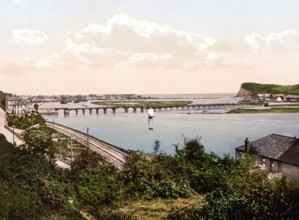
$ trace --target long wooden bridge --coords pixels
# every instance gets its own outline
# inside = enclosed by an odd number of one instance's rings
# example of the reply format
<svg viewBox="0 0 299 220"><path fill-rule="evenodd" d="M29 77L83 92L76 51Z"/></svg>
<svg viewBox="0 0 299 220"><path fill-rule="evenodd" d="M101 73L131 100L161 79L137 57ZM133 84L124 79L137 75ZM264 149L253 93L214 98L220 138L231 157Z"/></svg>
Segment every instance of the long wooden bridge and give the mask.
<svg viewBox="0 0 299 220"><path fill-rule="evenodd" d="M52 128L58 132L63 134L67 136L81 144L87 147L91 150L95 152L100 154L103 158L104 159L112 164L119 169L123 169L123 167L129 154L129 152L125 150L113 145L106 142L98 139L90 135L74 129L52 122L46 121L47 126Z"/></svg>
<svg viewBox="0 0 299 220"><path fill-rule="evenodd" d="M43 108L39 109L40 113L45 114L57 113L59 110L63 110L64 114L67 115L72 111L76 111L75 112L77 115L80 110L84 115L87 110L90 114L94 111L98 114L100 110L104 112L102 113L107 113L107 109L115 113L117 109L122 109L126 112L130 111L128 110L133 110L133 112L137 112L138 111L143 112L148 109L148 108L141 106L122 107L102 106L96 107L98 106L94 106L92 107L65 107L47 108ZM241 104L235 103L217 103L215 104L190 104L185 106L177 107L174 106L170 107L150 107L153 108L155 112L156 111L172 111L193 110L203 110L224 109L246 108L254 108L258 106L252 105Z"/></svg>

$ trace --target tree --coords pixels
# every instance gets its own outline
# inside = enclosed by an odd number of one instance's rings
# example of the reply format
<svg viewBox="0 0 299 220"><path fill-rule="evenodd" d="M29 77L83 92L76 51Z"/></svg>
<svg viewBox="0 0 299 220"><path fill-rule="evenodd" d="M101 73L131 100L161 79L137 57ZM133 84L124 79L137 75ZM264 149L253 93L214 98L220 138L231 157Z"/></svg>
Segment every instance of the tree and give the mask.
<svg viewBox="0 0 299 220"><path fill-rule="evenodd" d="M154 154L158 155L157 154L159 153L160 149L160 142L161 144L160 140L155 140L153 150L154 150Z"/></svg>
<svg viewBox="0 0 299 220"><path fill-rule="evenodd" d="M71 166L71 172L72 178L71 187L74 194L75 201L79 207L83 207L91 210L98 206L110 204L115 198L117 193L119 192L120 186L119 182L117 178L118 173L116 168L112 165L104 161L100 155L87 149L77 156L75 160Z"/></svg>
<svg viewBox="0 0 299 220"><path fill-rule="evenodd" d="M41 154L33 154L15 147L11 144L7 142L4 136L0 133L0 215L0 219L83 219L77 211L75 211L67 201L69 195L67 194L65 185L63 176L66 176L66 172L57 168L51 163Z"/></svg>
<svg viewBox="0 0 299 220"><path fill-rule="evenodd" d="M190 195L190 190L188 180L177 178L177 173L173 172L174 168L172 166L175 159L166 155L162 154L158 155L143 155L139 153L135 152L129 156L125 165L125 169L122 173L122 177L128 194L132 195L134 197L141 197L145 199L160 198L169 198L186 197Z"/></svg>
<svg viewBox="0 0 299 220"><path fill-rule="evenodd" d="M37 112L39 107L39 105L35 103L34 106L35 111Z"/></svg>
<svg viewBox="0 0 299 220"><path fill-rule="evenodd" d="M37 128L33 128L26 130L23 134L24 142L26 143L20 148L22 148L28 152L33 154L42 155L48 157L54 164L54 150L52 138L50 133L43 132L43 131Z"/></svg>
<svg viewBox="0 0 299 220"><path fill-rule="evenodd" d="M75 162L74 160L71 165L71 169L73 174L76 175L81 172L88 170L94 170L98 169L101 165L101 164L106 163L100 155L88 149L87 149L83 151L75 158Z"/></svg>

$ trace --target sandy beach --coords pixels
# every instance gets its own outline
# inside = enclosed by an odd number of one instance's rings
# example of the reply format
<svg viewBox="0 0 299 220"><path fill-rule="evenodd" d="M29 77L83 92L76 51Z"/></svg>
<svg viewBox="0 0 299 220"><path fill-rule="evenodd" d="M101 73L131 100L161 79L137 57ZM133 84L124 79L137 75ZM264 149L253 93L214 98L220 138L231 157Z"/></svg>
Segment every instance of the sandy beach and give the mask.
<svg viewBox="0 0 299 220"><path fill-rule="evenodd" d="M0 108L0 133L4 134L4 135L9 142L13 143L13 139L14 140L17 146L24 143L23 142L23 141L19 139L16 135L12 135L14 134L6 128L5 127L6 114L4 110Z"/></svg>

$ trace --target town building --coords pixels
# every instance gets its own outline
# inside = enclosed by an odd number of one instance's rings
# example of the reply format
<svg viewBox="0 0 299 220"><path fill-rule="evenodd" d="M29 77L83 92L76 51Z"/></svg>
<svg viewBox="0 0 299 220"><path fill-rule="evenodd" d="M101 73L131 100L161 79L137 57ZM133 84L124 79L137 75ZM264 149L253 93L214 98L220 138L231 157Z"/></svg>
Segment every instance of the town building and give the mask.
<svg viewBox="0 0 299 220"><path fill-rule="evenodd" d="M262 94L257 94L257 97L259 101L266 101L277 102L281 102L285 100L285 96L282 94L272 94L264 93Z"/></svg>
<svg viewBox="0 0 299 220"><path fill-rule="evenodd" d="M26 100L21 99L21 97L14 95L10 95L12 96L6 96L5 103L5 109L7 113L12 114L18 114L18 115L22 114L26 112L26 107L28 102L26 98Z"/></svg>
<svg viewBox="0 0 299 220"><path fill-rule="evenodd" d="M241 158L247 153L252 152L256 153L258 157L256 163L271 174L278 176L282 176L286 177L293 182L299 187L299 139L295 137L290 137L277 134L271 134L257 140L251 142L246 138L244 145L242 145L236 148L236 158Z"/></svg>
<svg viewBox="0 0 299 220"><path fill-rule="evenodd" d="M286 97L286 101L289 102L299 102L299 95L289 95Z"/></svg>

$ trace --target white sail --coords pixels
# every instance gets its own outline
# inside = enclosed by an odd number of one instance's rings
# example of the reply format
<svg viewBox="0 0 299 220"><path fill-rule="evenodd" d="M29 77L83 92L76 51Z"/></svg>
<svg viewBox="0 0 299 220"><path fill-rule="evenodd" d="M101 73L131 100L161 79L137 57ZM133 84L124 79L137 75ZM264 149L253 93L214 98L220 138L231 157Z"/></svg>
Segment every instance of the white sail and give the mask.
<svg viewBox="0 0 299 220"><path fill-rule="evenodd" d="M147 110L148 112L148 116L153 117L154 115L154 110L151 108Z"/></svg>

